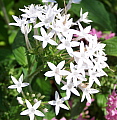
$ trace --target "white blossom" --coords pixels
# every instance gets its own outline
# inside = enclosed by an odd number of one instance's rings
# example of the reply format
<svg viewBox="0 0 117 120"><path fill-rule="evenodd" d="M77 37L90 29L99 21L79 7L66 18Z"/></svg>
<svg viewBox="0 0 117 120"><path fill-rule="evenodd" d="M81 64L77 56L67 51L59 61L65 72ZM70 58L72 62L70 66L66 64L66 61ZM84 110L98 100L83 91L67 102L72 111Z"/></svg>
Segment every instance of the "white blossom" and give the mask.
<svg viewBox="0 0 117 120"><path fill-rule="evenodd" d="M73 81L68 79L67 81L67 85L66 83L63 87L61 87L62 90L66 90L67 99L69 99L71 95L71 92L77 96L80 96L79 92L76 90L75 86L79 85L79 83L80 85L82 81L77 81L77 85L73 85L75 84L72 82Z"/></svg>
<svg viewBox="0 0 117 120"><path fill-rule="evenodd" d="M71 80L73 79L73 82L76 87L77 85L78 79L81 81L86 81L85 74L85 72L83 68L81 66L81 68L74 66L74 65L71 61L70 65L70 69L71 71L69 75L68 73L68 77L67 75L66 79Z"/></svg>
<svg viewBox="0 0 117 120"><path fill-rule="evenodd" d="M27 100L26 99L26 104L28 108L29 109L27 109L20 113L20 115L29 115L30 119L30 120L34 120L34 115L40 116L44 117L42 116L46 116L40 111L36 109L40 106L41 102L41 101L36 102L32 107L31 103Z"/></svg>
<svg viewBox="0 0 117 120"><path fill-rule="evenodd" d="M19 79L18 81L15 77L11 76L11 78L15 85L11 85L7 88L12 89L18 89L16 90L20 93L22 91L22 87L25 87L29 85L29 83L22 83L23 81L23 74L22 74Z"/></svg>
<svg viewBox="0 0 117 120"><path fill-rule="evenodd" d="M65 70L61 70L63 67L65 63L65 61L61 61L57 66L57 68L53 63L49 62L48 63L49 68L53 71L49 71L44 74L45 76L50 77L55 76L55 80L57 84L60 84L62 75L68 75L69 73L69 72Z"/></svg>
<svg viewBox="0 0 117 120"><path fill-rule="evenodd" d="M62 50L62 49L66 49L69 55L70 55L74 52L73 51L72 47L78 47L79 46L79 42L75 41L70 41L72 40L72 36L73 35L69 34L68 35L65 40L65 38L64 38L60 40L62 43L58 45L57 49Z"/></svg>
<svg viewBox="0 0 117 120"><path fill-rule="evenodd" d="M54 40L50 39L53 37L54 33L51 31L48 35L42 26L40 30L41 30L41 35L43 36L35 35L33 37L38 40L43 41L43 44L42 45L44 49L46 47L48 43L52 45L57 45L57 44Z"/></svg>
<svg viewBox="0 0 117 120"><path fill-rule="evenodd" d="M94 89L90 87L92 86L88 85L85 87L82 86L82 82L81 85L77 86L82 90L83 94L82 97L81 102L83 102L86 96L87 101L90 103L91 103L91 98L90 94L98 93L99 91L95 89Z"/></svg>
<svg viewBox="0 0 117 120"><path fill-rule="evenodd" d="M87 18L88 14L88 12L84 12L86 13L82 14L82 9L81 7L80 14L80 19L77 21L81 22L88 23L92 22L92 20L88 20Z"/></svg>
<svg viewBox="0 0 117 120"><path fill-rule="evenodd" d="M69 108L64 104L62 103L67 99L63 98L60 99L59 96L58 92L56 90L55 95L55 100L54 100L47 102L51 105L54 105L55 107L55 112L57 116L59 113L60 107L64 109L69 110Z"/></svg>

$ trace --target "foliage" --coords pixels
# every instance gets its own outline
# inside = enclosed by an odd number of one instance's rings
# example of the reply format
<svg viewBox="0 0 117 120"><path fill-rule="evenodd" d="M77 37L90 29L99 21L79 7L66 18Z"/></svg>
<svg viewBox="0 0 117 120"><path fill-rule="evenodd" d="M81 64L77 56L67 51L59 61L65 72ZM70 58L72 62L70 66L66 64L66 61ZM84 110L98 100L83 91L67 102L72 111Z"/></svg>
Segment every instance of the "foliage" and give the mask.
<svg viewBox="0 0 117 120"><path fill-rule="evenodd" d="M53 100L55 91L58 90L61 92L52 78L48 78L44 76L44 73L49 70L46 62L51 61L54 65L65 59L69 59L69 56L62 56L66 53L63 51L57 51L54 46L48 46L44 49L42 49L40 42L30 53L26 48L24 37L17 27L9 26L8 24L13 21L11 15L19 16L20 13L18 9L31 4L39 4L43 2L40 0L36 0L34 1L30 0L26 1L22 0L0 0L0 26L1 24L0 31L0 72L1 70L0 79L0 120L20 120L24 119L26 120L30 119L26 116L20 116L20 112L24 110L22 106L16 101L17 96L21 96L21 94L18 94L16 90L9 90L8 87L12 83L11 78L11 74L17 78L24 72L24 80L30 83L31 87L24 88L24 91L27 95L33 104L33 97L30 97L34 93L37 97L39 93L43 96L43 100L46 101ZM86 0L82 0L80 4L73 4L70 10L68 11L75 20L81 16L79 15L81 7L83 8L83 12L89 12L89 17L87 17L93 21L93 23L91 23L92 27L102 31L111 31L117 34L117 16L116 18L117 12L117 7L116 0L107 0L109 1L101 0ZM93 97L95 100L89 108L90 113L89 113L91 117L95 116L96 120L105 120L106 111L106 107L107 97L111 92L113 88L117 81L117 37L115 37L105 40L100 41L106 44L105 51L107 55L108 59L108 65L110 66L109 70L108 68L104 69L108 76L103 76L105 77L100 78L101 86L94 85L94 87L100 90L100 93ZM64 116L68 119L73 118L71 119L76 119L83 110L85 106L86 101L80 104L80 99L78 99L73 95L74 102L73 107L70 112L63 110L60 113L57 117L59 119ZM51 120L55 115L54 111L52 106L45 105L49 111L45 115L45 119ZM33 33L30 33L29 36L32 46L35 46L34 38L31 37ZM64 7L64 4L62 0L57 0L60 7ZM39 117L37 117L37 120L42 119ZM64 96L65 92L60 95ZM67 101L65 104L68 105ZM29 91L30 96L28 94ZM86 24L83 25L86 26ZM40 96L39 99L40 101Z"/></svg>

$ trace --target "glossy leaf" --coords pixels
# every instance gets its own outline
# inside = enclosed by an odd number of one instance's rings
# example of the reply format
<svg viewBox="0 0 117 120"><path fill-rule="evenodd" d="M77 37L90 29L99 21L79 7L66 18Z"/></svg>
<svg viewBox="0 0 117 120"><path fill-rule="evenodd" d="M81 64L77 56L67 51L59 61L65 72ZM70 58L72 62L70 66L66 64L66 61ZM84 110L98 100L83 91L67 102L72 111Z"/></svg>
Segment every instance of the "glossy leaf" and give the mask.
<svg viewBox="0 0 117 120"><path fill-rule="evenodd" d="M113 38L103 41L105 42L102 42L106 44L105 51L106 54L109 55L113 56L117 56L117 37L113 37Z"/></svg>

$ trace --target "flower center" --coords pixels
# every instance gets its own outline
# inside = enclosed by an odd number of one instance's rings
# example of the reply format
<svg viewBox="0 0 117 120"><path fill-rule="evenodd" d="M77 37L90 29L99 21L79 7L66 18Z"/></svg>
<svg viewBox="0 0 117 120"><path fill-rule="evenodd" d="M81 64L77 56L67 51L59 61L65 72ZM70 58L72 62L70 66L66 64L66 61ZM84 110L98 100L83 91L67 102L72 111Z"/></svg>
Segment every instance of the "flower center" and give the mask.
<svg viewBox="0 0 117 120"><path fill-rule="evenodd" d="M70 42L69 41L65 41L65 46L70 47Z"/></svg>
<svg viewBox="0 0 117 120"><path fill-rule="evenodd" d="M30 110L31 113L34 113L35 111L34 107L33 109L32 107Z"/></svg>
<svg viewBox="0 0 117 120"><path fill-rule="evenodd" d="M73 86L73 84L71 83L69 84L68 85L68 89L71 89Z"/></svg>
<svg viewBox="0 0 117 120"><path fill-rule="evenodd" d="M58 105L62 104L62 101L60 100L58 100L56 104Z"/></svg>
<svg viewBox="0 0 117 120"><path fill-rule="evenodd" d="M58 74L59 74L59 68L56 68L55 73Z"/></svg>
<svg viewBox="0 0 117 120"><path fill-rule="evenodd" d="M17 86L20 87L21 87L21 83L18 83Z"/></svg>

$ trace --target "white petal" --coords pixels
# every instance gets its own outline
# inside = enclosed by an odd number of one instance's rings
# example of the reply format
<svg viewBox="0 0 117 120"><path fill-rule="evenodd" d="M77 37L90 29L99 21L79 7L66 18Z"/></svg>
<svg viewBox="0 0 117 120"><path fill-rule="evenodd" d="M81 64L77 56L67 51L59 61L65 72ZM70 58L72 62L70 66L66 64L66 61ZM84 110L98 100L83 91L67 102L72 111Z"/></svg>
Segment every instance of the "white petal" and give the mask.
<svg viewBox="0 0 117 120"><path fill-rule="evenodd" d="M22 90L22 88L21 87L17 87L17 91L20 93Z"/></svg>
<svg viewBox="0 0 117 120"><path fill-rule="evenodd" d="M54 71L56 68L56 67L53 63L49 62L47 62L48 65L50 69Z"/></svg>
<svg viewBox="0 0 117 120"><path fill-rule="evenodd" d="M46 25L42 22L40 22L34 26L34 28L38 28L44 26L42 25Z"/></svg>
<svg viewBox="0 0 117 120"><path fill-rule="evenodd" d="M21 87L25 87L29 85L29 83L22 83Z"/></svg>
<svg viewBox="0 0 117 120"><path fill-rule="evenodd" d="M44 75L48 77L51 77L55 75L56 74L52 71L47 71Z"/></svg>
<svg viewBox="0 0 117 120"><path fill-rule="evenodd" d="M52 45L58 45L55 41L50 39L48 42L49 43Z"/></svg>
<svg viewBox="0 0 117 120"><path fill-rule="evenodd" d="M63 85L65 86L61 87L62 90L66 90L67 89L67 85Z"/></svg>
<svg viewBox="0 0 117 120"><path fill-rule="evenodd" d="M91 98L89 93L86 93L86 98L89 103L91 103Z"/></svg>
<svg viewBox="0 0 117 120"><path fill-rule="evenodd" d="M60 75L66 75L70 74L70 72L66 70L60 70Z"/></svg>
<svg viewBox="0 0 117 120"><path fill-rule="evenodd" d="M18 83L17 79L15 77L11 76L13 82L16 84Z"/></svg>
<svg viewBox="0 0 117 120"><path fill-rule="evenodd" d="M18 23L9 23L9 25L20 26Z"/></svg>
<svg viewBox="0 0 117 120"><path fill-rule="evenodd" d="M34 35L33 37L38 40L41 41L45 40L44 39L42 36Z"/></svg>
<svg viewBox="0 0 117 120"><path fill-rule="evenodd" d="M58 115L60 108L57 104L55 107L55 111L56 115Z"/></svg>
<svg viewBox="0 0 117 120"><path fill-rule="evenodd" d="M61 44L58 45L57 49L61 50L65 49L65 45L61 43Z"/></svg>
<svg viewBox="0 0 117 120"><path fill-rule="evenodd" d="M40 116L45 116L41 111L35 110L35 115Z"/></svg>
<svg viewBox="0 0 117 120"><path fill-rule="evenodd" d="M32 106L31 103L27 100L26 99L26 104L29 109L33 107Z"/></svg>
<svg viewBox="0 0 117 120"><path fill-rule="evenodd" d="M84 100L86 95L83 91L83 93L81 101L82 103Z"/></svg>
<svg viewBox="0 0 117 120"><path fill-rule="evenodd" d="M67 89L66 92L68 100L69 99L71 95L71 91Z"/></svg>
<svg viewBox="0 0 117 120"><path fill-rule="evenodd" d="M91 94L98 93L100 91L92 88L89 90L90 95Z"/></svg>
<svg viewBox="0 0 117 120"><path fill-rule="evenodd" d="M87 18L88 12L86 12L83 14L83 18Z"/></svg>
<svg viewBox="0 0 117 120"><path fill-rule="evenodd" d="M81 7L80 14L80 18L82 15L82 9Z"/></svg>
<svg viewBox="0 0 117 120"><path fill-rule="evenodd" d="M70 54L74 53L73 52L73 49L70 47L66 47L67 52Z"/></svg>
<svg viewBox="0 0 117 120"><path fill-rule="evenodd" d="M37 102L33 105L33 107L35 110L40 106L41 102L41 100Z"/></svg>
<svg viewBox="0 0 117 120"><path fill-rule="evenodd" d="M56 83L60 85L61 79L60 75L56 74L55 75L55 79Z"/></svg>
<svg viewBox="0 0 117 120"><path fill-rule="evenodd" d="M55 31L53 30L48 34L49 38L52 38L55 33Z"/></svg>
<svg viewBox="0 0 117 120"><path fill-rule="evenodd" d="M19 82L22 83L23 81L23 75L22 73L19 79Z"/></svg>
<svg viewBox="0 0 117 120"><path fill-rule="evenodd" d="M33 114L29 114L30 120L34 120L34 114L32 113Z"/></svg>
<svg viewBox="0 0 117 120"><path fill-rule="evenodd" d="M66 105L62 104L60 104L60 107L64 109L69 110L69 109Z"/></svg>
<svg viewBox="0 0 117 120"><path fill-rule="evenodd" d="M59 95L57 91L55 93L55 100L58 100L59 99Z"/></svg>
<svg viewBox="0 0 117 120"><path fill-rule="evenodd" d="M48 42L47 41L43 41L42 46L44 49L46 47Z"/></svg>
<svg viewBox="0 0 117 120"><path fill-rule="evenodd" d="M56 105L56 101L52 100L54 101L52 101L47 102L51 105Z"/></svg>
<svg viewBox="0 0 117 120"><path fill-rule="evenodd" d="M17 85L11 85L7 88L12 89L13 89L17 88Z"/></svg>
<svg viewBox="0 0 117 120"><path fill-rule="evenodd" d="M28 109L23 111L19 114L22 115L28 115L29 114L29 110Z"/></svg>
<svg viewBox="0 0 117 120"><path fill-rule="evenodd" d="M71 47L75 47L79 46L79 42L73 41L71 43Z"/></svg>
<svg viewBox="0 0 117 120"><path fill-rule="evenodd" d="M41 34L44 38L45 36L46 38L47 34L44 28L42 27L40 28L41 32Z"/></svg>
<svg viewBox="0 0 117 120"><path fill-rule="evenodd" d="M73 89L72 87L71 92L78 96L80 96L79 92L74 88Z"/></svg>
<svg viewBox="0 0 117 120"><path fill-rule="evenodd" d="M17 22L20 20L17 16L12 15L13 19Z"/></svg>
<svg viewBox="0 0 117 120"><path fill-rule="evenodd" d="M87 26L84 30L85 33L89 33L91 29L91 26Z"/></svg>
<svg viewBox="0 0 117 120"><path fill-rule="evenodd" d="M62 69L65 63L65 61L61 61L57 66L57 68Z"/></svg>

